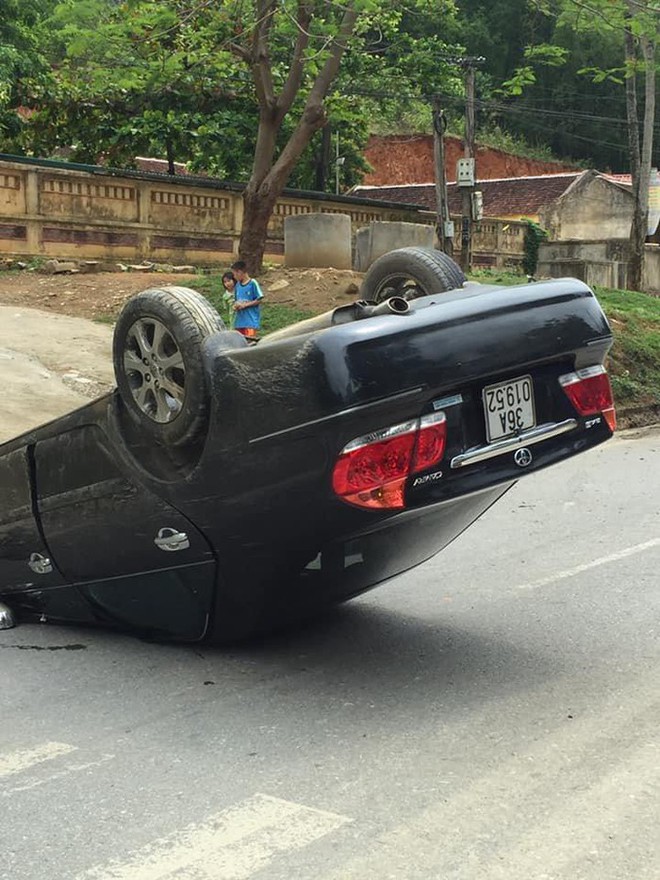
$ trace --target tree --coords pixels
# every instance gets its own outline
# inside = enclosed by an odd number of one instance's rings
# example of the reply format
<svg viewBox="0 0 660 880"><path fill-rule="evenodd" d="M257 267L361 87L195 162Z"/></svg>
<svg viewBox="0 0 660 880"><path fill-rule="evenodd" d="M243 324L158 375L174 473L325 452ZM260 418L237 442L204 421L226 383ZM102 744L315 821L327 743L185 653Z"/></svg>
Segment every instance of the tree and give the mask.
<svg viewBox="0 0 660 880"><path fill-rule="evenodd" d="M245 93L244 85L231 80L225 58L213 55L210 39L203 43L196 29L187 30L187 20L195 8L184 10L169 2L132 2L119 4L113 0L70 0L58 3L51 17L43 23L39 38L47 50L53 77L47 88L38 83L31 84L32 111L26 148L38 155L65 155L76 160L132 168L136 156L146 153L184 161L231 179L238 179L257 128L252 120L250 95ZM208 160L206 168L201 161L202 156Z"/></svg>
<svg viewBox="0 0 660 880"><path fill-rule="evenodd" d="M369 99L355 87L391 75L398 77L391 91L422 93L421 73L435 75L447 67L432 56L444 46L437 34L454 14L453 0L409 0L405 10L394 0L347 0L343 5L327 0L93 0L65 0L58 4L43 34L53 71L53 85L47 89L34 85L32 106L38 110L31 119L29 150L42 154L64 153L74 159L127 166L144 150L189 162L191 167L246 183L240 251L254 272L261 265L272 208L288 181L332 187L334 176L329 174L328 135L340 129L346 182L355 181L365 166L359 148L366 141ZM410 17L410 35L400 33L404 16ZM350 73L340 77L342 63ZM406 55L398 54L403 42Z"/></svg>
<svg viewBox="0 0 660 880"><path fill-rule="evenodd" d="M26 85L30 82L45 82L49 77L49 68L34 31L39 22L48 15L53 5L52 0L0 0L0 147L8 152L20 149L22 121L18 111L27 101Z"/></svg>
<svg viewBox="0 0 660 880"><path fill-rule="evenodd" d="M639 291L642 284L648 209L648 191L652 162L653 136L655 121L656 46L658 37L658 15L660 5L654 0L554 0L542 7L546 15L552 15L558 24L570 27L572 31L584 34L617 35L621 60L614 68L603 65L585 67L577 72L589 75L594 83L600 84L604 82L625 87L628 144L633 200L633 214L630 237L629 286ZM520 94L525 87L535 82L536 74L532 63L535 59L560 65L565 60L565 49L552 43L539 46L530 46L524 51L528 62L517 68L514 75L505 85L510 92ZM643 111L639 105L637 91L637 79L643 75L645 85ZM640 115L643 115L641 149L640 144Z"/></svg>
<svg viewBox="0 0 660 880"><path fill-rule="evenodd" d="M593 68L585 71L598 81L606 79L625 84L630 170L632 178L633 210L630 238L630 252L628 286L639 291L642 285L647 230L648 198L652 161L653 133L655 121L656 44L658 37L658 13L660 6L653 0L648 3L643 0L591 0L590 10L593 15L590 28L614 30L622 38L624 62L623 67L611 69ZM640 111L637 91L637 79L641 74L645 80L644 109ZM582 11L583 3L579 0L564 0L570 4L566 14L574 16ZM640 112L643 117L641 148L640 143Z"/></svg>
<svg viewBox="0 0 660 880"><path fill-rule="evenodd" d="M306 0L299 0L289 20L293 26L292 47L288 62L288 71L278 84L276 80L273 47L276 27L282 14L277 0L256 0L254 22L249 36L238 35L230 42L231 51L249 66L254 79L259 110L259 122L251 175L244 192L244 217L239 246L241 255L253 270L261 267L269 220L274 206L299 158L315 132L324 126L327 120L324 102L339 70L340 63L355 29L358 18L357 0L338 8L330 3L323 3L325 19L315 15L314 5ZM284 119L291 110L307 76L310 83L297 124L287 142L278 154L277 141ZM320 55L307 55L314 36L321 36ZM314 26L318 21L322 24L315 33Z"/></svg>
<svg viewBox="0 0 660 880"><path fill-rule="evenodd" d="M625 21L625 58L627 71L626 84L626 97L634 210L630 236L631 254L628 284L633 290L641 290L643 275L648 212L648 196L652 159L653 132L655 117L655 90L656 74L655 53L657 34L657 15L633 0L626 0ZM644 75L645 91L643 132L641 150L639 139L639 123L636 78L640 65Z"/></svg>

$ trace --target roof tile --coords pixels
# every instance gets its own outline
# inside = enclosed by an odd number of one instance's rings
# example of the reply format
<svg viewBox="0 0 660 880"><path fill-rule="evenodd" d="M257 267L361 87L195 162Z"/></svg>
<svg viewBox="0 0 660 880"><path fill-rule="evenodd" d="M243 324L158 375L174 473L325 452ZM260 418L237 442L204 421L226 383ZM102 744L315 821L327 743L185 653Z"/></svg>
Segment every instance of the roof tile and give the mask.
<svg viewBox="0 0 660 880"><path fill-rule="evenodd" d="M484 216L495 217L527 216L536 215L543 206L557 200L584 171L524 177L479 180L476 188L482 192ZM435 183L399 185L375 187L363 186L355 187L353 191L355 195L367 198L420 206L432 211L436 211ZM460 214L462 197L460 188L453 182L447 186L450 212L455 215Z"/></svg>

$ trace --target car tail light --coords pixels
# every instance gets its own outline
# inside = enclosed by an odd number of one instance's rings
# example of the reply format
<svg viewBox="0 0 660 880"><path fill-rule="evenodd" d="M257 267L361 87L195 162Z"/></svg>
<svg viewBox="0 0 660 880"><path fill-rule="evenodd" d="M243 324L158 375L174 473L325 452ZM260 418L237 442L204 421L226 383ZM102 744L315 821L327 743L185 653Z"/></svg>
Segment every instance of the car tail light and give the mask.
<svg viewBox="0 0 660 880"><path fill-rule="evenodd" d="M405 507L404 491L407 478L412 474L425 470L440 461L444 453L446 437L446 421L444 413L439 412L393 426L355 439L344 447L335 465L333 473L333 488L336 494L349 503L362 507L384 509L396 509Z"/></svg>
<svg viewBox="0 0 660 880"><path fill-rule="evenodd" d="M424 416L420 419L412 465L412 473L418 473L431 467L441 460L444 454L447 429L446 417L444 411Z"/></svg>
<svg viewBox="0 0 660 880"><path fill-rule="evenodd" d="M575 372L563 375L558 379L564 391L579 414L583 416L602 414L611 431L616 430L616 416L610 382L606 369L601 365L581 369Z"/></svg>

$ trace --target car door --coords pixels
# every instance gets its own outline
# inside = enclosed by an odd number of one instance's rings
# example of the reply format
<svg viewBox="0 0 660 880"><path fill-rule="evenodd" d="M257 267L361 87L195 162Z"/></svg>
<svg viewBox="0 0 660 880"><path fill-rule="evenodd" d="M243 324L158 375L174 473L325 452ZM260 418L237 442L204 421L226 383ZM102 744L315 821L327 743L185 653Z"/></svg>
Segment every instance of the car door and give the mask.
<svg viewBox="0 0 660 880"><path fill-rule="evenodd" d="M36 589L44 589L61 586L66 582L55 564L39 530L34 514L30 470L30 450L26 446L0 456L0 594L16 593Z"/></svg>
<svg viewBox="0 0 660 880"><path fill-rule="evenodd" d="M39 517L46 541L65 578L76 584L104 621L183 638L198 638L204 631L214 589L215 561L211 548L204 537L186 517L139 481L124 464L119 464L103 431L97 425L86 425L37 442L35 451L36 481Z"/></svg>

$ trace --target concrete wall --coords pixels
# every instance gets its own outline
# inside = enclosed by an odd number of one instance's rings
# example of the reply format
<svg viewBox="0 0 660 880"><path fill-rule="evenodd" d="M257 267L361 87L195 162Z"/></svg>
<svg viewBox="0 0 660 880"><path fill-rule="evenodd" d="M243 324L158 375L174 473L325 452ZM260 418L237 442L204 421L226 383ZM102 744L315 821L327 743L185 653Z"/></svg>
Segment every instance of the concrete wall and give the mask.
<svg viewBox="0 0 660 880"><path fill-rule="evenodd" d="M591 286L599 286L621 289L627 289L629 247L627 239L604 241L586 241L546 242L541 244L539 252L539 261L537 273L539 277L557 277L570 276L579 278ZM645 265L643 279L643 290L654 293L660 293L660 246L651 243L645 247Z"/></svg>
<svg viewBox="0 0 660 880"><path fill-rule="evenodd" d="M515 268L521 265L524 252L524 236L526 228L526 222L512 220L508 221L488 218L473 224L472 257L472 265L476 268ZM454 218L457 235L454 240L456 248L456 256L460 255L460 218Z"/></svg>
<svg viewBox="0 0 660 880"><path fill-rule="evenodd" d="M243 210L241 190L210 179L135 173L115 176L100 168L77 169L64 163L0 159L0 257L36 257L129 262L148 260L155 262L204 265L225 265L237 256ZM269 224L265 259L276 262L284 260L284 220L311 214L348 216L352 235L374 223L403 223L398 233L383 232L382 244L374 243L380 249L386 242L400 246L416 241L428 242L436 216L427 210L350 197L286 191L278 201ZM473 265L501 267L521 264L525 224L512 221L489 220L473 225ZM411 224L424 226L423 231L406 231ZM460 252L460 235L456 235L457 256Z"/></svg>
<svg viewBox="0 0 660 880"><path fill-rule="evenodd" d="M368 227L358 230L355 241L355 251L354 268L358 271L365 272L378 257L392 250L403 247L416 246L430 248L434 246L435 234L434 227L402 222L394 223L375 221L370 223Z"/></svg>
<svg viewBox="0 0 660 880"><path fill-rule="evenodd" d="M644 289L655 294L660 294L660 246L656 244L646 245L646 250L644 276Z"/></svg>
<svg viewBox="0 0 660 880"><path fill-rule="evenodd" d="M312 213L304 215L286 217L284 221L284 235L285 265L292 267L330 267L348 269L352 268L351 225L350 218L344 214L332 214ZM423 231L428 227L420 226Z"/></svg>
<svg viewBox="0 0 660 880"><path fill-rule="evenodd" d="M524 237L526 226L524 222L489 219L473 224L472 253L472 268L516 268L521 265L524 251ZM413 224L374 222L368 229L358 231L356 236L354 266L357 271L363 271L381 254L398 247L413 246L433 247L435 241L435 231L432 225L434 218L432 214L428 216L428 231L422 231L417 225L416 230L409 229ZM454 240L454 258L459 261L461 251L459 235ZM454 217L455 229L460 230L460 217ZM371 229L378 230L370 241Z"/></svg>
<svg viewBox="0 0 660 880"><path fill-rule="evenodd" d="M620 239L629 237L633 211L633 201L631 193L622 187L605 179L594 172L588 172L576 180L559 199L539 211L539 223L549 231L551 239L555 241L567 240Z"/></svg>
<svg viewBox="0 0 660 880"><path fill-rule="evenodd" d="M112 175L100 169L78 170L61 163L0 160L0 256L36 257L101 260L110 262L143 260L203 265L226 264L237 256L242 217L242 195L239 188L225 188L220 181L142 174ZM268 228L266 259L276 262L284 258L284 220L290 217L316 213L347 216L353 232L373 220L428 222L426 213L416 209L369 202L358 198L317 196L289 191L278 200Z"/></svg>

